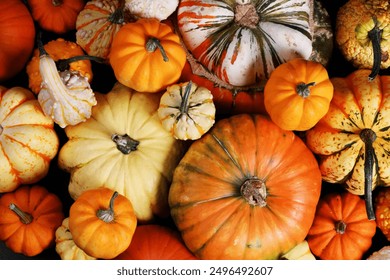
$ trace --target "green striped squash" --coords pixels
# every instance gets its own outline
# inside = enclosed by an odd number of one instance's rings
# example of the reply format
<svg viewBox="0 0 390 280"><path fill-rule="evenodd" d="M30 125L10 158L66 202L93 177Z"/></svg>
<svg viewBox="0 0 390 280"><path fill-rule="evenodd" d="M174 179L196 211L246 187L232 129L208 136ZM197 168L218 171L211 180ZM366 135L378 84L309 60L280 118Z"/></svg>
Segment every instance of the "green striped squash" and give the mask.
<svg viewBox="0 0 390 280"><path fill-rule="evenodd" d="M179 5L177 16L177 25L184 44L193 57L197 60L209 71L215 74L218 78L227 83L236 86L246 86L255 84L269 77L270 73L280 64L297 57L313 60L326 64L331 54L333 46L333 36L328 14L318 1L308 0L182 0Z"/></svg>

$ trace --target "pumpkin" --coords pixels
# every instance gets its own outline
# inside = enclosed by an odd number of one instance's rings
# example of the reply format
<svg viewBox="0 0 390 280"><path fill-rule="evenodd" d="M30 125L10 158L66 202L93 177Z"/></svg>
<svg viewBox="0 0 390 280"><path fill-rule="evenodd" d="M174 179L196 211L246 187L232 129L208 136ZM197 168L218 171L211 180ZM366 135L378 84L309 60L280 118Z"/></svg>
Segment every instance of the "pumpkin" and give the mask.
<svg viewBox="0 0 390 280"><path fill-rule="evenodd" d="M62 38L58 38L50 41L43 46L44 50L49 54L52 59L58 63L74 57L79 57L84 55L82 48L74 42L66 40ZM28 76L29 83L29 87L33 93L38 94L41 89L42 81L42 77L40 73L39 67L40 61L40 50L36 48L30 60L26 66L26 72ZM82 76L87 78L88 82L92 82L93 75L91 62L88 60L82 59L69 63L67 70L71 71L76 71ZM66 69L59 69L61 70L66 70Z"/></svg>
<svg viewBox="0 0 390 280"><path fill-rule="evenodd" d="M365 195L369 219L375 219L372 197L372 191L379 185L390 186L389 166L390 156L388 152L390 127L390 76L378 76L370 82L367 78L371 70L366 69L359 69L344 77L335 77L331 79L334 89L334 94L327 114L310 130L306 134L306 142L309 148L319 157L321 173L324 181L331 183L344 183L345 188L352 193L358 195Z"/></svg>
<svg viewBox="0 0 390 280"><path fill-rule="evenodd" d="M191 81L184 83L176 84L168 87L166 91L162 96L160 100L160 104L158 110L158 116L164 128L168 131L176 138L182 140L194 140L198 139L211 128L215 121L215 116L216 110L213 101L213 96L207 88L200 87Z"/></svg>
<svg viewBox="0 0 390 280"><path fill-rule="evenodd" d="M78 14L76 22L76 42L84 49L87 54L107 59L109 54L113 38L121 27L127 22L133 21L133 17L124 6L124 0L95 0L87 2L82 11Z"/></svg>
<svg viewBox="0 0 390 280"><path fill-rule="evenodd" d="M179 233L175 230L166 226L155 224L150 224L146 225L141 225L137 226L130 245L124 252L114 259L121 260L194 260L196 259L192 253L187 249L181 238Z"/></svg>
<svg viewBox="0 0 390 280"><path fill-rule="evenodd" d="M127 9L135 16L139 18L155 18L161 21L165 20L175 12L179 4L179 0L166 0L162 1L148 0L125 0L125 4Z"/></svg>
<svg viewBox="0 0 390 280"><path fill-rule="evenodd" d="M0 20L0 38L2 39L2 43L0 46L0 81L4 81L17 75L25 66L29 59L34 47L35 31L34 23L30 13L21 0L9 0L7 1L0 1L0 9L1 13Z"/></svg>
<svg viewBox="0 0 390 280"><path fill-rule="evenodd" d="M40 185L23 185L14 191L0 195L0 238L13 252L22 254L29 257L37 255L54 244L55 238L55 232L58 226L60 226L64 217L61 200L55 194L51 193L44 187Z"/></svg>
<svg viewBox="0 0 390 280"><path fill-rule="evenodd" d="M69 125L75 125L88 119L91 115L92 108L96 103L95 95L86 77L81 76L78 71L72 71L66 70L59 73L55 62L45 50L41 44L39 47L41 55L39 61L39 69L42 79L41 89L38 95L39 104L46 115L51 117L61 128L63 128Z"/></svg>
<svg viewBox="0 0 390 280"><path fill-rule="evenodd" d="M218 78L229 84L236 86L246 86L253 85L269 77L270 73L280 64L297 57L318 61L324 64L328 62L332 49L332 40L333 36L330 23L326 21L329 17L325 10L314 6L316 1L293 0L289 1L280 0L272 1L239 0L235 1L200 0L184 0L179 3L177 14L178 28L184 44L193 56L197 60L210 72L215 73ZM316 13L323 15L317 18ZM321 22L317 21L321 17Z"/></svg>
<svg viewBox="0 0 390 280"><path fill-rule="evenodd" d="M242 114L219 120L207 134L192 143L176 168L169 192L169 202L172 218L186 245L199 259L278 259L304 240L313 220L321 188L321 176L316 159L300 138L290 131L284 131L267 118L261 115Z"/></svg>
<svg viewBox="0 0 390 280"><path fill-rule="evenodd" d="M379 74L380 69L384 69L390 67L390 44L388 43L390 39L390 3L386 0L370 0L366 1L360 0L350 0L339 8L336 19L335 40L338 47L345 58L358 68L367 68L372 70L369 74L369 78L372 79Z"/></svg>
<svg viewBox="0 0 390 280"><path fill-rule="evenodd" d="M357 260L361 259L363 255L370 247L372 243L372 239L376 232L376 225L375 221L369 220L366 213L364 200L358 196L346 191L341 193L332 192L321 198L318 204L314 220L307 236L307 241L312 252L322 260Z"/></svg>
<svg viewBox="0 0 390 280"><path fill-rule="evenodd" d="M82 10L85 4L83 0L27 0L29 6L31 10L32 16L42 29L59 34L63 34L67 32L75 29L75 25L78 13Z"/></svg>
<svg viewBox="0 0 390 280"><path fill-rule="evenodd" d="M157 113L160 98L159 94L149 94L136 92L118 82L108 94L96 93L97 105L92 108L92 116L84 122L74 126L69 126L64 129L69 140L61 148L58 158L59 167L70 173L69 193L75 199L87 190L99 187L103 185L111 188L130 199L137 217L141 221L151 220L156 216L164 217L169 215L169 209L167 199L169 186L172 178L172 174L183 152L182 144L161 126Z"/></svg>
<svg viewBox="0 0 390 280"><path fill-rule="evenodd" d="M379 249L379 250L372 253L367 259L368 260L390 260L390 246L383 246L383 247Z"/></svg>
<svg viewBox="0 0 390 280"><path fill-rule="evenodd" d="M272 72L270 77L266 84L264 91L264 103L266 110L273 121L284 130L291 130L304 131L311 128L327 113L333 94L333 86L329 78L326 68L321 64L317 62L296 58L280 65Z"/></svg>
<svg viewBox="0 0 390 280"><path fill-rule="evenodd" d="M308 243L305 239L304 241L295 246L295 247L281 257L281 259L286 260L316 260L315 256L314 256L310 250Z"/></svg>
<svg viewBox="0 0 390 280"><path fill-rule="evenodd" d="M55 236L55 250L62 260L95 260L96 258L88 255L80 248L74 243L72 235L69 229L69 216L63 220L61 225L56 229Z"/></svg>
<svg viewBox="0 0 390 280"><path fill-rule="evenodd" d="M124 251L130 244L137 224L137 220L131 202L125 197L117 192L105 187L103 187L89 190L80 195L71 206L69 212L69 229L72 234L75 244L89 255L97 258L106 259L110 259L114 258Z"/></svg>
<svg viewBox="0 0 390 280"><path fill-rule="evenodd" d="M388 240L390 241L390 190L389 188L386 188L379 190L375 198L375 212L376 222L377 226Z"/></svg>
<svg viewBox="0 0 390 280"><path fill-rule="evenodd" d="M177 82L186 61L186 54L181 44L179 38L170 25L161 22L154 18L150 19L141 18L134 22L125 24L117 33L112 43L109 57L110 63L113 69L116 79L123 84L139 92L158 92L170 85Z"/></svg>
<svg viewBox="0 0 390 280"><path fill-rule="evenodd" d="M22 184L31 184L37 182L46 176L49 170L51 160L55 157L59 148L59 140L54 128L53 122L49 117L45 116L40 106L33 93L25 88L15 87L8 89L4 87L0 86L0 193L9 192L13 191Z"/></svg>

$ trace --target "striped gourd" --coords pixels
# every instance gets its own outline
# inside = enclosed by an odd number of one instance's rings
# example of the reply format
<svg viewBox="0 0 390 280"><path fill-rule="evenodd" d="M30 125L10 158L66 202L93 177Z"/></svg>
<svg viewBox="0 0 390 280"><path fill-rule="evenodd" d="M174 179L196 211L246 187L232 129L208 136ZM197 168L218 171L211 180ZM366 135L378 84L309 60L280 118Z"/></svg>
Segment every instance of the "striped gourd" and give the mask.
<svg viewBox="0 0 390 280"><path fill-rule="evenodd" d="M313 59L325 64L332 50L332 33L330 25L315 15L318 4L311 0L182 0L179 5L177 18L179 31L182 37L184 44L192 55L196 59L209 71L217 75L219 79L235 86L249 86L267 78L276 66L293 58L299 57L307 59ZM318 54L317 48L326 46L326 50L329 54ZM323 19L329 17L322 7L317 8L324 13ZM324 24L325 31L318 32L318 26ZM318 35L322 41L331 41L326 43L317 44Z"/></svg>

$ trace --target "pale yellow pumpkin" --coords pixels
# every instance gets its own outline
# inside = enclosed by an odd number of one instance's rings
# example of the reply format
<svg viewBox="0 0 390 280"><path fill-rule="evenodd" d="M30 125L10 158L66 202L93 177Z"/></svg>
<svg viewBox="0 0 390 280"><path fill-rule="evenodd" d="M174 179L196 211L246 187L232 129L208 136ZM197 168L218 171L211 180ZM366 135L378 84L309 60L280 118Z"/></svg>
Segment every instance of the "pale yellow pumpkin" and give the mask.
<svg viewBox="0 0 390 280"><path fill-rule="evenodd" d="M309 246L307 241L305 240L303 241L297 245L292 249L285 254L283 255L281 259L294 260L316 260L315 256L312 253Z"/></svg>
<svg viewBox="0 0 390 280"><path fill-rule="evenodd" d="M55 248L56 251L62 260L96 260L96 258L89 255L76 245L73 239L73 237L69 229L69 217L66 217L63 221L61 226L56 229L55 236L56 236L55 243L56 243Z"/></svg>
<svg viewBox="0 0 390 280"><path fill-rule="evenodd" d="M213 100L213 96L207 88L198 86L198 85L190 81L185 83L175 84L167 88L166 92L162 95L158 111L158 115L164 128L172 134L176 138L182 140L194 140L198 139L212 127L215 122L216 109Z"/></svg>
<svg viewBox="0 0 390 280"><path fill-rule="evenodd" d="M180 0L166 0L162 1L148 0L125 0L125 7L135 16L142 18L155 18L159 20L165 20L174 13L178 6Z"/></svg>
<svg viewBox="0 0 390 280"><path fill-rule="evenodd" d="M85 122L64 128L69 141L59 151L59 167L71 173L69 188L70 195L75 199L88 189L93 189L104 185L129 198L134 208L137 218L144 221L151 220L155 216L169 216L169 209L167 200L168 190L171 180L173 171L182 155L182 144L161 126L157 113L157 109L159 105L160 95L156 94L139 93L119 83L118 82L108 94L95 93L98 104L92 108L92 117Z"/></svg>
<svg viewBox="0 0 390 280"><path fill-rule="evenodd" d="M37 182L47 175L51 161L57 153L59 146L59 140L54 129L54 124L51 118L45 116L40 106L33 93L25 88L15 87L8 89L4 87L0 86L0 193L13 191L22 184L31 184Z"/></svg>

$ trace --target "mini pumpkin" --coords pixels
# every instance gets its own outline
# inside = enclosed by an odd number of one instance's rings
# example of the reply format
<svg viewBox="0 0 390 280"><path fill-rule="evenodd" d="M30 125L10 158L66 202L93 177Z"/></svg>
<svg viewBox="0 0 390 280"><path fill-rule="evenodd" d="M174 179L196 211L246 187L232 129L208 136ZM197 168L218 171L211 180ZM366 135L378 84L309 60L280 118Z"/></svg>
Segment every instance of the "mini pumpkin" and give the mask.
<svg viewBox="0 0 390 280"><path fill-rule="evenodd" d="M92 108L92 116L84 122L74 126L68 126L64 129L69 140L62 146L57 160L61 169L70 172L69 194L75 199L87 190L99 187L103 185L111 188L130 199L138 219L144 221L152 220L157 216L169 216L169 209L167 199L169 185L171 181L173 172L183 152L182 144L161 126L157 113L160 98L159 94L138 93L118 82L108 94L96 93L97 105Z"/></svg>
<svg viewBox="0 0 390 280"><path fill-rule="evenodd" d="M133 17L124 6L124 0L94 0L87 2L82 11L78 14L76 22L76 41L85 51L88 55L95 56L107 59L110 51L113 38L121 27L127 22L134 21Z"/></svg>
<svg viewBox="0 0 390 280"><path fill-rule="evenodd" d="M390 190L389 188L386 188L379 190L375 198L375 212L376 222L377 226L388 240L390 241Z"/></svg>
<svg viewBox="0 0 390 280"><path fill-rule="evenodd" d="M88 255L80 248L76 245L74 241L71 233L69 229L69 216L63 220L61 225L56 229L55 236L56 236L55 241L55 250L62 260L96 260L96 258Z"/></svg>
<svg viewBox="0 0 390 280"><path fill-rule="evenodd" d="M23 184L32 184L37 182L45 177L49 170L51 160L55 157L59 148L59 139L54 128L54 124L51 118L47 117L43 112L33 93L27 89L19 87L15 87L8 89L0 86L0 193L9 192L14 190L19 186Z"/></svg>
<svg viewBox="0 0 390 280"><path fill-rule="evenodd" d="M23 254L30 257L37 255L54 244L55 238L55 232L64 218L63 210L61 201L55 194L51 193L44 187L40 185L23 185L13 192L4 193L0 197L0 240L4 241L7 246L14 252Z"/></svg>
<svg viewBox="0 0 390 280"><path fill-rule="evenodd" d="M125 197L117 192L105 187L101 187L87 191L80 195L71 206L69 212L69 229L72 234L75 244L90 256L102 259L111 259L116 257L121 253L127 249L130 244L137 224L137 220L131 202Z"/></svg>
<svg viewBox="0 0 390 280"><path fill-rule="evenodd" d="M326 68L320 63L298 58L289 61L278 66L271 74L265 86L264 93L264 103L266 110L273 121L284 130L291 130L304 131L311 128L327 113L333 94L333 86L329 78Z"/></svg>
<svg viewBox="0 0 390 280"><path fill-rule="evenodd" d="M198 259L278 259L304 240L312 223L321 189L321 176L316 159L300 138L290 131L283 131L265 116L242 114L219 120L207 134L193 142L176 168L169 192L169 203L171 210L171 216L186 245Z"/></svg>
<svg viewBox="0 0 390 280"><path fill-rule="evenodd" d="M186 54L181 44L178 36L173 30L171 26L154 18L148 19L142 18L134 22L125 24L117 33L113 40L109 57L110 63L113 69L115 76L119 82L139 92L158 92L165 89L168 86L178 81L186 61Z"/></svg>
<svg viewBox="0 0 390 280"><path fill-rule="evenodd" d="M331 79L334 87L334 93L328 112L315 126L306 133L306 142L309 148L318 156L323 180L330 183L342 183L349 192L358 195L365 195L369 219L375 219L372 197L372 191L378 186L390 186L390 180L390 156L388 152L390 127L390 76L378 76L371 81L367 78L371 70L366 69L359 69L345 77L335 77Z"/></svg>
<svg viewBox="0 0 390 280"><path fill-rule="evenodd" d="M330 193L320 199L317 208L313 224L310 229L307 236L307 241L312 252L322 260L357 260L361 259L363 255L370 247L372 243L372 239L376 232L376 225L375 221L369 220L366 213L364 200L358 196L346 191L341 193Z"/></svg>
<svg viewBox="0 0 390 280"><path fill-rule="evenodd" d="M67 32L75 29L76 18L78 14L83 8L85 4L83 0L27 0L33 17L38 23L41 28L45 30L53 32L59 34L63 34Z"/></svg>
<svg viewBox="0 0 390 280"><path fill-rule="evenodd" d="M305 239L304 241L295 246L295 247L281 257L281 259L286 260L316 260L316 258L312 253L309 246L307 241Z"/></svg>
<svg viewBox="0 0 390 280"><path fill-rule="evenodd" d="M78 45L71 41L66 40L62 38L58 38L50 41L43 46L44 50L49 54L52 59L58 63L74 57L78 57L84 55L83 49ZM39 67L40 61L40 50L36 48L30 60L26 66L26 71L28 76L29 82L29 87L33 93L38 94L41 89L42 81L42 77L40 73ZM87 78L88 82L92 82L93 75L91 62L88 60L82 59L69 63L67 70L71 71L76 71L82 76ZM61 70L65 70L67 69L59 69Z"/></svg>
<svg viewBox="0 0 390 280"><path fill-rule="evenodd" d="M368 260L390 260L390 246L383 246L383 247L379 249L379 250L372 253L367 259Z"/></svg>
<svg viewBox="0 0 390 280"><path fill-rule="evenodd" d="M176 84L168 87L166 91L162 96L160 100L160 104L158 110L158 115L163 126L167 130L176 138L182 140L194 140L198 139L211 128L215 121L215 116L216 110L213 101L213 96L207 88L201 87L191 81L184 83Z"/></svg>
<svg viewBox="0 0 390 280"><path fill-rule="evenodd" d="M371 80L379 73L380 69L384 69L390 67L390 44L388 43L390 39L390 3L386 0L370 0L366 1L360 0L350 0L339 8L336 19L336 26L335 37L337 45L347 60L352 62L355 67L372 69L368 76Z"/></svg>
<svg viewBox="0 0 390 280"><path fill-rule="evenodd" d="M114 259L121 260L194 260L196 259L192 253L188 250L177 231L166 226L154 224L150 224L146 225L141 225L137 226L130 245L124 252Z"/></svg>
<svg viewBox="0 0 390 280"><path fill-rule="evenodd" d="M0 81L4 81L17 75L25 66L29 59L34 47L35 31L34 22L28 9L21 0L8 0L6 1L0 1L0 37L2 41L0 45Z"/></svg>

